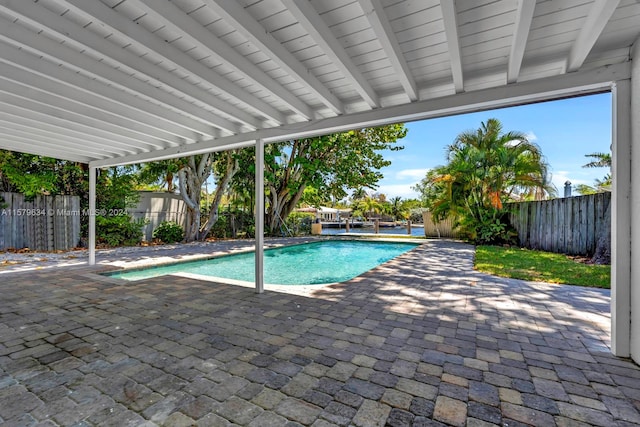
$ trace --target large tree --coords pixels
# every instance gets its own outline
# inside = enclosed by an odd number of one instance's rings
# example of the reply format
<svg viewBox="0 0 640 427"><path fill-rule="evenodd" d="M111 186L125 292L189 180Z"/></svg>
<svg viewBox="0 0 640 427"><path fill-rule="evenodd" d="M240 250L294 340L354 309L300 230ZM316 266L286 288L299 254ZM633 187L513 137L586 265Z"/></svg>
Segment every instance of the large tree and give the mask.
<svg viewBox="0 0 640 427"><path fill-rule="evenodd" d="M387 150L398 150L404 148L395 144L407 134L403 124L396 124L381 127L361 129L312 138L299 139L265 146L265 182L267 193L267 207L265 223L270 233L277 233L287 216L294 210L308 186L312 186L322 195L335 200L340 200L346 196L348 190L356 188L375 188L378 182L383 176L380 170L391 164L380 151Z"/></svg>
<svg viewBox="0 0 640 427"><path fill-rule="evenodd" d="M185 232L185 241L204 240L217 220L219 213L219 206L232 178L238 170L237 150L208 153L141 165L139 175L147 184L160 183L166 187L167 191L174 191L174 181L177 177L178 189L187 209L187 226ZM215 179L215 189L208 210L209 214L203 221L202 216L202 190L205 183L212 175Z"/></svg>
<svg viewBox="0 0 640 427"><path fill-rule="evenodd" d="M397 141L405 136L406 130L402 124L362 129L312 138L300 139L270 144L265 147L265 187L266 201L265 224L269 234L278 234L283 223L300 202L316 205L323 201L342 200L350 189L359 189L370 188L375 188L377 183L382 177L380 169L391 164L384 157L383 150L398 150L404 148L397 145ZM253 193L255 172L253 163L255 158L253 149L244 149L240 156L242 165L232 181L233 192ZM312 193L306 190L312 187Z"/></svg>
<svg viewBox="0 0 640 427"><path fill-rule="evenodd" d="M227 190L231 180L238 169L238 163L235 150L218 153L208 153L196 156L189 156L178 171L178 180L180 193L187 207L188 226L185 235L185 241L204 240L217 220L219 213L218 209L223 196ZM201 221L201 206L202 188L206 180L210 177L213 172L216 180L216 188L209 209L209 214L205 221Z"/></svg>
<svg viewBox="0 0 640 427"><path fill-rule="evenodd" d="M537 145L529 141L524 133L514 131L503 133L502 124L496 119L490 119L477 130L464 132L458 135L453 143L446 148L448 164L432 169L418 186L435 219L438 220L453 216L463 232L470 240L478 242L492 242L507 238L507 226L504 203L516 196L533 193L539 196L551 190L548 184L548 168L540 149Z"/></svg>

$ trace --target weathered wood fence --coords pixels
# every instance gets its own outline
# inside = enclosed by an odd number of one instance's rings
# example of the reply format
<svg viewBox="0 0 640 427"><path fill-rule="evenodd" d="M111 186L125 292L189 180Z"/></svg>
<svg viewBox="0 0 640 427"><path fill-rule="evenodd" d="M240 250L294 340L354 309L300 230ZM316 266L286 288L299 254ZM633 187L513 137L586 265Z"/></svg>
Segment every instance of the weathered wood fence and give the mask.
<svg viewBox="0 0 640 427"><path fill-rule="evenodd" d="M582 196L556 199L544 201L522 202L514 203L509 205L512 211L510 218L512 224L518 232L520 245L527 248L574 255L592 255L595 250L598 237L605 227L610 227L610 210L611 192Z"/></svg>
<svg viewBox="0 0 640 427"><path fill-rule="evenodd" d="M424 232L426 237L447 238L457 238L458 234L453 225L453 218L448 218L440 222L434 223L430 211L424 211L422 215L423 215Z"/></svg>
<svg viewBox="0 0 640 427"><path fill-rule="evenodd" d="M0 192L0 249L5 250L11 248L20 249L27 248L40 251L69 250L77 246L80 239L81 210L79 196L37 196L31 201L26 201L24 195L15 193Z"/></svg>

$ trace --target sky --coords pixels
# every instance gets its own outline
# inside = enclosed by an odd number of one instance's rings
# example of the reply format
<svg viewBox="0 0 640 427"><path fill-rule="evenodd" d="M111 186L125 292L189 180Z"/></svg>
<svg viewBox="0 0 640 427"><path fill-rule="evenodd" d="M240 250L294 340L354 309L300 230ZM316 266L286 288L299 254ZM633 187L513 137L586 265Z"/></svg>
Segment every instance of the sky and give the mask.
<svg viewBox="0 0 640 427"><path fill-rule="evenodd" d="M564 193L564 184L568 179L574 188L578 184L592 185L595 179L602 179L609 171L604 168L582 168L590 160L584 155L597 152L610 152L611 140L611 93L606 93L555 101L420 121L405 124L408 130L406 137L399 143L405 147L402 151L386 151L383 156L393 164L381 171L384 175L376 192L385 194L389 198L399 196L405 199L420 197L411 188L424 177L429 169L446 163L445 154L446 146L454 141L457 135L468 130L477 130L481 124L491 118L499 119L503 126L503 132L516 131L527 134L529 140L539 145L549 165L553 183L561 197Z"/></svg>

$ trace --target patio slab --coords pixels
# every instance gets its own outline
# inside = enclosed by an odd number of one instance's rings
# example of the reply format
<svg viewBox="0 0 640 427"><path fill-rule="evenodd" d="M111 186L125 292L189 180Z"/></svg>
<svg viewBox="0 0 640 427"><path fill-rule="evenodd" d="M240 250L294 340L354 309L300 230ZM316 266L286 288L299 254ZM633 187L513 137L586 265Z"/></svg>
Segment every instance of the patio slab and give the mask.
<svg viewBox="0 0 640 427"><path fill-rule="evenodd" d="M287 293L268 289L258 296L249 288L173 276L126 283L95 274L106 266L151 260L155 253L143 251L121 258L99 254L103 267L74 266L6 273L0 275L0 425L153 426L385 426L591 425L618 426L640 425L640 368L629 360L612 357L609 347L609 291L502 279L473 272L473 247L455 242L429 242L349 282ZM207 252L227 249L213 246Z"/></svg>

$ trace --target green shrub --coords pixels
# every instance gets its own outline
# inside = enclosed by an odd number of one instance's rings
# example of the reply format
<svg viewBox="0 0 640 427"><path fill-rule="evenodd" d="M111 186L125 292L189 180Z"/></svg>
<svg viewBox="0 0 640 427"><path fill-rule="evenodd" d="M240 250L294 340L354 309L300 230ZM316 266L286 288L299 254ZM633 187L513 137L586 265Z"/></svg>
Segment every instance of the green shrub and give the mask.
<svg viewBox="0 0 640 427"><path fill-rule="evenodd" d="M500 212L492 209L487 209L482 218L478 219L470 215L459 218L456 222L461 237L476 245L498 245L505 244L514 245L518 243L518 235L516 231L509 221L508 211L504 211Z"/></svg>
<svg viewBox="0 0 640 427"><path fill-rule="evenodd" d="M182 227L178 224L174 222L170 221L163 221L153 232L153 237L160 240L165 243L173 243L182 241L184 237L184 231Z"/></svg>
<svg viewBox="0 0 640 427"><path fill-rule="evenodd" d="M134 220L128 215L105 216L99 215L96 218L96 230L97 242L103 244L113 247L120 246L132 246L141 242L143 235L142 228L147 222L143 219Z"/></svg>
<svg viewBox="0 0 640 427"><path fill-rule="evenodd" d="M255 228L254 227L255 220L252 213L239 210L227 211L220 212L218 219L209 232L209 237L222 238L253 237Z"/></svg>
<svg viewBox="0 0 640 427"><path fill-rule="evenodd" d="M311 225L315 219L315 214L308 212L291 212L286 219L285 223L286 225L285 232L290 232L294 235L307 235L311 233Z"/></svg>

